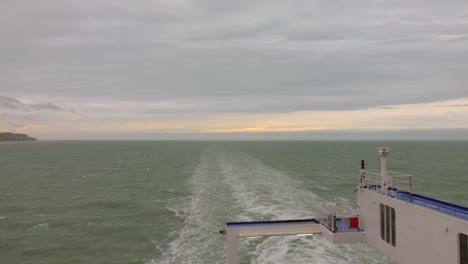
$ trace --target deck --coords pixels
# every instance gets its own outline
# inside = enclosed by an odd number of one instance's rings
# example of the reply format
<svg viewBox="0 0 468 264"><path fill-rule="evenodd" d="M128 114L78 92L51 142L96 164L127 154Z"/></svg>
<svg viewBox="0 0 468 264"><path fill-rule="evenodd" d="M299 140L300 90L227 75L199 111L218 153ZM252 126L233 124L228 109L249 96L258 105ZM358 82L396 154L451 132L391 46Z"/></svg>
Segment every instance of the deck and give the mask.
<svg viewBox="0 0 468 264"><path fill-rule="evenodd" d="M395 188L389 188L388 195L397 199L403 201L416 205L439 212L448 215L467 221L468 221L468 208L458 205L416 194L411 194L406 191L401 191ZM368 189L372 191L379 191L381 190L380 186L365 186L364 188Z"/></svg>
<svg viewBox="0 0 468 264"><path fill-rule="evenodd" d="M468 208L435 199L420 195L415 194L411 195L410 193L403 191L398 191L395 197L396 198L403 201L437 211L444 214L468 221Z"/></svg>

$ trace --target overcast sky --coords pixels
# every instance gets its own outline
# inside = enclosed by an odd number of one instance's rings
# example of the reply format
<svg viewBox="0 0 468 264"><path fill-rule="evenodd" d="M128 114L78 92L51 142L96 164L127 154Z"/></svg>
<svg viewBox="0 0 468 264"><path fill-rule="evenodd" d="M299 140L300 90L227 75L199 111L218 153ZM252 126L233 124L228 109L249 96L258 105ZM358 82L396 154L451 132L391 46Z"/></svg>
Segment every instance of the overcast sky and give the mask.
<svg viewBox="0 0 468 264"><path fill-rule="evenodd" d="M361 139L398 134L407 139L420 139L419 131L430 131L433 139L468 139L468 0L341 1L337 0L310 1L196 0L139 1L103 0L86 1L56 0L27 1L19 0L1 0L0 19L0 130L27 133L42 139L218 139L226 138L271 139L320 139L334 135L338 138Z"/></svg>

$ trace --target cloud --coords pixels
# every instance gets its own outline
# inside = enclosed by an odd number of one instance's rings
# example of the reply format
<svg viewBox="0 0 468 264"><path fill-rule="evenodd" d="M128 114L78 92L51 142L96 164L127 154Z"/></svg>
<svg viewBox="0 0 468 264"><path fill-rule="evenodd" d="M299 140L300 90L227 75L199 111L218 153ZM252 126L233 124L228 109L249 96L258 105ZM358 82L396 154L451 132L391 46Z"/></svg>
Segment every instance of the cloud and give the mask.
<svg viewBox="0 0 468 264"><path fill-rule="evenodd" d="M387 110L398 108L394 106L378 106L374 108L381 109L389 109Z"/></svg>
<svg viewBox="0 0 468 264"><path fill-rule="evenodd" d="M29 105L30 108L36 110L46 110L59 111L63 111L63 109L59 107L58 106L51 103L48 103L44 104L33 104Z"/></svg>
<svg viewBox="0 0 468 264"><path fill-rule="evenodd" d="M18 100L14 98L8 97L0 96L0 107L6 108L9 109L23 109L25 105Z"/></svg>
<svg viewBox="0 0 468 264"><path fill-rule="evenodd" d="M452 104L450 105L438 105L435 107L468 107L468 104Z"/></svg>
<svg viewBox="0 0 468 264"><path fill-rule="evenodd" d="M24 127L24 124L10 122L8 123L10 127L16 127L16 128L20 127Z"/></svg>
<svg viewBox="0 0 468 264"><path fill-rule="evenodd" d="M273 132L292 132L309 131L329 130L329 128L325 127L321 127L317 126L313 127L279 127L259 126L255 126L253 127L231 128L217 129L213 129L198 131L201 133L250 133Z"/></svg>
<svg viewBox="0 0 468 264"><path fill-rule="evenodd" d="M0 96L0 107L8 109L16 110L31 111L64 111L63 109L56 105L52 103L38 104L30 104L24 103L19 100L15 98L3 96Z"/></svg>
<svg viewBox="0 0 468 264"><path fill-rule="evenodd" d="M323 0L268 1L264 0L221 1L217 0L170 0L152 1L98 0L90 2L53 0L44 0L39 2L6 1L0 10L0 94L0 107L11 112L25 112L40 121L48 124L65 122L75 111L81 113L72 117L74 124L86 124L84 116L93 121L110 120L124 124L177 119L180 126L190 123L187 117L205 120L214 115L223 115L226 120L237 114L254 121L231 128L236 129L255 128L257 115L278 115L312 111L336 112L375 109L390 112L405 104L421 104L468 98L468 15L468 1L413 0L380 1L371 5L366 1L339 2Z"/></svg>

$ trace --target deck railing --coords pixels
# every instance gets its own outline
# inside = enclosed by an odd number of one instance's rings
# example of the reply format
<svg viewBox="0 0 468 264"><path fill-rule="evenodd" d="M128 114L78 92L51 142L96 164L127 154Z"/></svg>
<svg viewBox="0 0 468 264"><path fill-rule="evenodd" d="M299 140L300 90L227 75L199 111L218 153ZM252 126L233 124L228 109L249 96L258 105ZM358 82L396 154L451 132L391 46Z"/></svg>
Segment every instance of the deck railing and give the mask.
<svg viewBox="0 0 468 264"><path fill-rule="evenodd" d="M412 175L391 171L387 171L386 182L388 190L388 194L392 195L396 195L395 191L406 191L413 195L413 188ZM365 187L378 191L382 190L381 181L381 174L379 170L361 170L361 181L360 186Z"/></svg>
<svg viewBox="0 0 468 264"><path fill-rule="evenodd" d="M315 208L316 219L324 226L333 232L344 232L357 231L359 230L358 209L355 203L344 202L342 203L323 203L319 205Z"/></svg>
<svg viewBox="0 0 468 264"><path fill-rule="evenodd" d="M399 199L417 205L443 213L449 215L468 221L468 208L454 204L423 196L419 195L411 195L405 192L400 192L397 197Z"/></svg>

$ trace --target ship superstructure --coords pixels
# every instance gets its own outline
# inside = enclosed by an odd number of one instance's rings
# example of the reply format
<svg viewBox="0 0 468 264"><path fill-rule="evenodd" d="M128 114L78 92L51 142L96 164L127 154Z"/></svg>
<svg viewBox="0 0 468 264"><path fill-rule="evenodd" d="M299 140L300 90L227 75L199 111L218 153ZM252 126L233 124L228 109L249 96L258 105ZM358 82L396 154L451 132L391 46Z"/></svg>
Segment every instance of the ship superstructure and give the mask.
<svg viewBox="0 0 468 264"><path fill-rule="evenodd" d="M381 160L380 170L375 171L365 170L364 161L361 162L360 180L358 185L354 190L358 199L356 203L323 203L316 206L314 219L267 221L226 223L226 229L222 232L227 236L226 249L227 264L238 264L238 239L243 238L253 238L269 236L278 236L293 235L302 236L320 234L334 243L367 243L400 264L413 264L417 263L434 264L468 264L468 208L413 193L413 175L399 173L387 170L387 158L390 152L390 148L382 147L377 149Z"/></svg>

